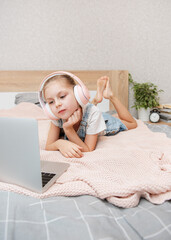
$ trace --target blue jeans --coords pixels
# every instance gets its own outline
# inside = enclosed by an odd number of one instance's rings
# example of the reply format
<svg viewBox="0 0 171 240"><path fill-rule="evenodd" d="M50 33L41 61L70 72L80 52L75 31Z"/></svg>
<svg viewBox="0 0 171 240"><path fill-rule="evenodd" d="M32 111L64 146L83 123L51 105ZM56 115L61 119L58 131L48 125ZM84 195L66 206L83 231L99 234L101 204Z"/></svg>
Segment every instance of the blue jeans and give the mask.
<svg viewBox="0 0 171 240"><path fill-rule="evenodd" d="M103 112L102 114L106 125L105 136L108 136L117 134L118 132L127 130L127 128L121 121L121 120L107 113Z"/></svg>

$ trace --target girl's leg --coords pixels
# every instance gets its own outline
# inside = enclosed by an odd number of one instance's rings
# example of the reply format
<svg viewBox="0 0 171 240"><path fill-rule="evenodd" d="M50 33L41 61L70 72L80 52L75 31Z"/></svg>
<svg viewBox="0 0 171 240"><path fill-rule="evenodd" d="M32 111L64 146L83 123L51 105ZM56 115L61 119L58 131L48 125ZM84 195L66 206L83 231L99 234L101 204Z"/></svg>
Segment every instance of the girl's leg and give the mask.
<svg viewBox="0 0 171 240"><path fill-rule="evenodd" d="M104 77L99 78L97 81L97 90L95 98L92 100L92 104L96 105L102 101L103 99L103 93L105 89L106 85L106 78L108 78L104 76Z"/></svg>
<svg viewBox="0 0 171 240"><path fill-rule="evenodd" d="M132 116L124 105L114 96L109 82L109 78L107 77L101 77L97 82L97 93L95 99L94 97L94 102L96 102L98 103L102 101L103 97L110 100L115 108L116 112L117 111L119 118L128 129L132 129L137 127L137 125L136 121Z"/></svg>

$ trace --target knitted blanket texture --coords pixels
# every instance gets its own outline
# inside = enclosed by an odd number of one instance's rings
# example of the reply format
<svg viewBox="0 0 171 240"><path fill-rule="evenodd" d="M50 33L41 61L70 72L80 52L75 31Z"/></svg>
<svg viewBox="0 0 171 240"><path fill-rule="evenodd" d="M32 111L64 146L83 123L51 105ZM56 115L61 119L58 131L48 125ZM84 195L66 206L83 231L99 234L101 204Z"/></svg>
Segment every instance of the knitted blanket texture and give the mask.
<svg viewBox="0 0 171 240"><path fill-rule="evenodd" d="M51 187L43 194L39 194L15 185L0 182L0 190L10 191L31 196L37 198L45 198L55 196L68 196L91 195L101 199L105 199L109 202L117 206L127 208L137 206L142 197L155 204L160 204L167 200L171 199L171 139L167 137L164 133L157 133L151 132L145 124L141 121L137 120L138 126L136 129L125 131L113 136L108 137L104 136L100 136L95 150L91 152L86 152L82 158L66 158L58 151L44 151L50 121L44 115L42 109L31 103L22 103L9 110L0 110L0 116L19 117L30 117L38 119L39 129L40 152L41 160L64 162L70 163L68 170L57 180L55 184Z"/></svg>

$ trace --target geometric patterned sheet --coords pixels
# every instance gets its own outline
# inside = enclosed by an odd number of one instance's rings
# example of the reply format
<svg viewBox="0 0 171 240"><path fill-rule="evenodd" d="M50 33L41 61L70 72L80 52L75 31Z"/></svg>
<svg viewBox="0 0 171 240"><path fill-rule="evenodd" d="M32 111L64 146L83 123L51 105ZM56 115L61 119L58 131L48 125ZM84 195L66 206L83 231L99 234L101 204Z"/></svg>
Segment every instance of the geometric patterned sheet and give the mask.
<svg viewBox="0 0 171 240"><path fill-rule="evenodd" d="M69 197L56 197L40 200L10 192L1 192L1 202L3 198L4 204L0 206L1 217L0 224L0 239L35 240L33 239L50 240L66 239L69 240L91 240L95 239L102 240L110 240L115 239L119 240L128 239L153 239L157 240L171 239L171 202L166 202L159 206L142 199L139 205L134 208L125 209L116 207L109 203L91 196Z"/></svg>
<svg viewBox="0 0 171 240"><path fill-rule="evenodd" d="M133 208L125 209L117 207L103 200L101 200L92 196L85 195L77 197L54 197L41 200L11 192L0 191L0 240L35 240L39 239L44 240L116 240L125 240L123 239L132 240L146 239L155 240L171 240L171 201L167 201L160 205L155 205L144 199L141 199L139 205ZM169 138L171 136L171 127L163 125L157 125L147 124L152 131L166 132Z"/></svg>

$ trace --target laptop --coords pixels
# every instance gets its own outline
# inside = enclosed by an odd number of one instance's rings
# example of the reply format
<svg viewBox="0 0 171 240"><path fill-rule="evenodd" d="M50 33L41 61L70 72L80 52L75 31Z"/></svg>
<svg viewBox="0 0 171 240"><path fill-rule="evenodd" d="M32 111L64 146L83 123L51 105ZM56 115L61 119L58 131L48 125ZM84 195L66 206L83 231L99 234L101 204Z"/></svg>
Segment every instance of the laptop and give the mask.
<svg viewBox="0 0 171 240"><path fill-rule="evenodd" d="M38 123L36 119L30 118L18 118L0 117L0 181L17 185L21 186L35 192L40 193L44 192L68 169L69 165L68 163L59 162L41 161L40 160L39 135L38 137Z"/></svg>

